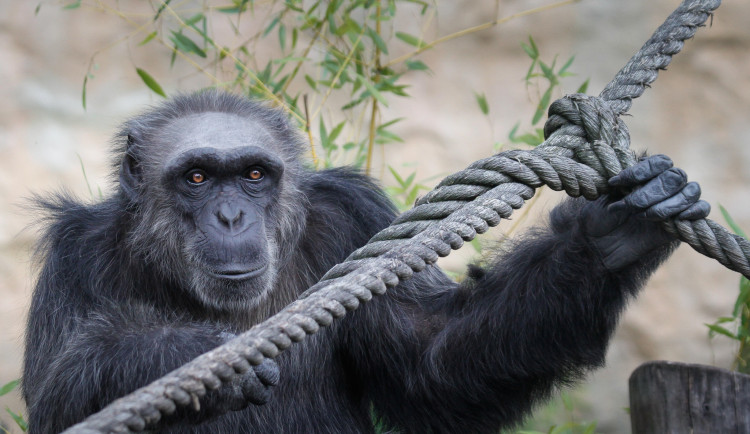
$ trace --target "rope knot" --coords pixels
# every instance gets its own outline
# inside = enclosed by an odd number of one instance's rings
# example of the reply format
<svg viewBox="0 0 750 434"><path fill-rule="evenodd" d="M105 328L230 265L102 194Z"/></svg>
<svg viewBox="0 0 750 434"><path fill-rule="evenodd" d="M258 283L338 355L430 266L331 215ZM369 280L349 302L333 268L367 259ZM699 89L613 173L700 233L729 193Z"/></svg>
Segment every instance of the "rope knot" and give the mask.
<svg viewBox="0 0 750 434"><path fill-rule="evenodd" d="M607 179L617 174L624 168L634 164L635 158L633 154L629 149L630 140L628 128L618 115L604 99L583 94L571 94L557 100L551 104L548 113L548 119L544 127L545 137L553 146L559 142L553 138L559 135L568 137L567 143L572 144L567 148L575 157L579 161L590 166ZM569 136L576 136L579 140L571 141Z"/></svg>

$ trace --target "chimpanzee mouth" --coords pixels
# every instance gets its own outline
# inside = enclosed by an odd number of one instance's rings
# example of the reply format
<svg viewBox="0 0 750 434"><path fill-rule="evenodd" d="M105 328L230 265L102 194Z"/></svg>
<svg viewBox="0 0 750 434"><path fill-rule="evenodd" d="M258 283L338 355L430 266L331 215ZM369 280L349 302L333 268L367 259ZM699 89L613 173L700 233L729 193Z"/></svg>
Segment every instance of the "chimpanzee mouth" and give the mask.
<svg viewBox="0 0 750 434"><path fill-rule="evenodd" d="M228 268L224 270L212 270L208 271L208 274L215 278L219 279L235 281L241 281L250 279L263 274L266 270L268 264L264 264L256 268L251 269L233 268Z"/></svg>

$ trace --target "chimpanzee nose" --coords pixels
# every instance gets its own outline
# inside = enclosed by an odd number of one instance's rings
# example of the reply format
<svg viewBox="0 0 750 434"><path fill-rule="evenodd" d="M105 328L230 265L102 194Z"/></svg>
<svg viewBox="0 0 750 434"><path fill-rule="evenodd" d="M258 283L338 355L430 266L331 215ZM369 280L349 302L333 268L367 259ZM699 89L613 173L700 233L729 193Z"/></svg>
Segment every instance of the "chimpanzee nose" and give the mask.
<svg viewBox="0 0 750 434"><path fill-rule="evenodd" d="M233 230L238 229L241 224L243 214L242 209L238 206L229 202L226 202L219 205L219 208L216 215L220 223L228 229Z"/></svg>

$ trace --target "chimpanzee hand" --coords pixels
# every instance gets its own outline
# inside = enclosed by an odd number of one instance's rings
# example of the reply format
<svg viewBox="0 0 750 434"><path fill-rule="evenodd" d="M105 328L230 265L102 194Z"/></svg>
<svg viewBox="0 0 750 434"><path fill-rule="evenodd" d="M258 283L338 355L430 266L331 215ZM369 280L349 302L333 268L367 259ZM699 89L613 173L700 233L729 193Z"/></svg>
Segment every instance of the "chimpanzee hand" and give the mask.
<svg viewBox="0 0 750 434"><path fill-rule="evenodd" d="M277 385L280 377L279 369L275 361L271 359L265 359L260 365L252 367L247 372L237 375L229 384L225 384L217 390L209 390L204 397L200 399L200 409L198 413L188 410L180 417L192 424L197 424L232 411L242 410L250 404L261 405L266 403L271 397L271 388ZM237 336L227 332L223 332L219 336L225 343Z"/></svg>
<svg viewBox="0 0 750 434"><path fill-rule="evenodd" d="M220 407L224 407L224 412L244 409L249 404L261 405L266 403L270 399L271 393L271 387L278 385L280 374L277 364L271 359L265 359L260 365L252 367L248 372L240 375L231 383L219 389L219 395L216 401L224 401L213 403ZM223 332L219 334L225 343L235 338L235 334L227 332Z"/></svg>
<svg viewBox="0 0 750 434"><path fill-rule="evenodd" d="M249 404L261 405L266 403L271 397L271 387L276 386L279 380L279 370L277 364L271 359L266 359L259 365L253 367L245 373L237 376L231 383L224 386L217 391L216 399L209 398L214 409L222 413L244 409Z"/></svg>
<svg viewBox="0 0 750 434"><path fill-rule="evenodd" d="M280 377L279 369L275 361L271 359L265 359L260 365L252 367L245 373L236 375L229 384L225 384L215 390L207 390L206 394L199 399L200 409L196 411L189 407L181 407L174 413L165 417L153 428L159 431L167 427L179 427L184 424L193 425L202 423L232 411L239 411L251 404L260 405L265 404L271 397L271 388L277 385ZM222 344L237 336L227 332L222 332L217 336ZM176 428L178 432L183 428Z"/></svg>
<svg viewBox="0 0 750 434"><path fill-rule="evenodd" d="M611 271L619 270L635 262L647 253L671 243L675 240L661 226L661 222L674 217L685 220L695 220L704 218L710 213L710 204L700 199L700 186L694 182L687 182L687 174L679 168L674 168L670 158L663 155L654 155L643 159L633 166L623 171L609 180L609 185L625 193L624 195L610 194L584 206L581 215L581 223L585 234L602 256L602 260L606 268Z"/></svg>

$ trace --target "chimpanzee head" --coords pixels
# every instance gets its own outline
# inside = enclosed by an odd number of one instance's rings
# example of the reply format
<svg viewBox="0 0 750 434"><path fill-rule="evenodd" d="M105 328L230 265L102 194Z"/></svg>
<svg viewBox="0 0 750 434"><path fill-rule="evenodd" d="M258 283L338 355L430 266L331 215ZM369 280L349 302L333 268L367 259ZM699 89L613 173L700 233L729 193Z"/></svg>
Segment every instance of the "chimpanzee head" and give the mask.
<svg viewBox="0 0 750 434"><path fill-rule="evenodd" d="M305 216L305 198L297 187L302 172L299 157L303 148L299 136L289 123L286 114L240 97L215 91L206 91L172 99L127 122L119 136L118 168L121 193L126 199L134 221L128 240L132 249L157 268L162 276L182 287L209 308L220 310L247 309L261 302L274 286L277 272L293 252L300 236Z"/></svg>

